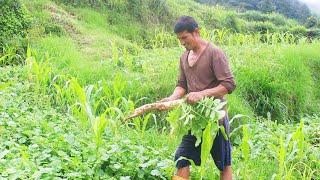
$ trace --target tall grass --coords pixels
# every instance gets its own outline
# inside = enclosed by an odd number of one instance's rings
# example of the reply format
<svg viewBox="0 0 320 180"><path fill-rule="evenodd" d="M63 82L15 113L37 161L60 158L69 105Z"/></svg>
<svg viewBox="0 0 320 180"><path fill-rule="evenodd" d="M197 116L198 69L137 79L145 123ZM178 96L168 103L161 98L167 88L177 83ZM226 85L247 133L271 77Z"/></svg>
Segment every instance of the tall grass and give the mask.
<svg viewBox="0 0 320 180"><path fill-rule="evenodd" d="M82 128L86 128L90 127L92 131L95 143L97 148L97 153L102 141L102 136L107 126L109 126L114 133L117 134L123 117L123 112L118 107L129 108L126 106L120 105L123 100L128 106L131 102L123 98L123 92L125 84L120 78L122 77L117 75L111 87L105 86L89 85L85 87L82 87L76 78L72 77L69 79L63 75L57 75L55 76L47 60L39 63L31 53L31 49L28 47L27 60L28 73L30 81L34 83L35 92L44 94L51 93L52 103L59 106L64 106L69 109L74 116L79 119ZM100 103L105 100L110 100L103 106L99 106ZM133 107L123 110L131 111ZM106 88L105 92L102 88Z"/></svg>
<svg viewBox="0 0 320 180"><path fill-rule="evenodd" d="M276 118L280 120L291 119L299 119L299 116L305 113L312 113L317 106L314 100L317 89L313 87L315 82L312 75L315 72L308 62L312 59L312 61L318 61L319 57L315 57L312 52L315 50L317 45L311 46L307 49L299 49L307 44L302 44L300 45L283 45L274 47L267 45L260 45L254 48L252 47L245 47L237 53L236 48L228 47L227 51L233 65L234 72L238 86L237 92L248 102L255 112L257 114L267 117L267 113L270 112L273 119ZM309 52L309 57L308 59L302 51Z"/></svg>
<svg viewBox="0 0 320 180"><path fill-rule="evenodd" d="M33 87L37 94L38 93L46 93L47 91L47 89L46 88L42 88L49 85L52 74L52 70L49 64L49 57L50 56L46 55L44 60L42 61L38 61L34 58L37 58L31 53L35 53L30 49L30 46L28 46L27 53L26 65L28 68L28 73L29 79L32 83L33 82L34 87Z"/></svg>

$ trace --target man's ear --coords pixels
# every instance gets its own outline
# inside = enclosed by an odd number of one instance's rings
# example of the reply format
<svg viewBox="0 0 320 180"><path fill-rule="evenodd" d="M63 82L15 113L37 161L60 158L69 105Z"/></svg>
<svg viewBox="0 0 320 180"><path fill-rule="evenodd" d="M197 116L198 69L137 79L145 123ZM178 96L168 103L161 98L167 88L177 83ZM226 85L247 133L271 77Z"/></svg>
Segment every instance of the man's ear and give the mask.
<svg viewBox="0 0 320 180"><path fill-rule="evenodd" d="M201 29L197 28L192 32L193 36L199 36L200 34L200 30Z"/></svg>

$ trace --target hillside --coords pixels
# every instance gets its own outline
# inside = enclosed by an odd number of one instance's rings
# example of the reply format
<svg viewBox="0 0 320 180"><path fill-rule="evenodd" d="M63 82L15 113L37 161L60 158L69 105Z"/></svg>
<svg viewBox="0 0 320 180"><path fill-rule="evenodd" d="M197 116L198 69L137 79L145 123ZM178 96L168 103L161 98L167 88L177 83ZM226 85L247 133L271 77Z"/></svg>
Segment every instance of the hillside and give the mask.
<svg viewBox="0 0 320 180"><path fill-rule="evenodd" d="M176 74L176 64L181 48L177 46L177 41L170 28L174 18L165 18L161 15L155 16L148 22L149 16L147 12L141 16L130 16L134 9L128 11L120 17L110 13L119 9L113 7L109 10L102 10L103 8L95 4L92 9L79 4L68 5L50 2L44 3L35 3L31 1L25 3L33 14L37 14L34 28L29 33L33 43L33 47L49 53L52 57L52 62L60 70L65 70L75 76L84 84L94 83L115 73L114 69L118 66L130 72L125 74L125 78L131 81L132 89L142 86L141 91L133 94L138 97L147 95L151 98L156 99L169 93L174 81L166 81ZM247 59L244 63L250 63L248 74L252 74L254 65L248 61L247 56L252 60L254 52L250 48L260 41L267 43L261 44L258 52L265 55L265 67L259 70L258 74L268 71L267 67L274 63L281 65L286 63L293 56L290 52L301 51L299 46L291 45L284 47L272 46L267 49L269 43L294 42L301 38L303 34L292 35L279 32L279 29L292 27L293 29L297 28L297 33L301 33L298 23L293 20L288 20L278 15L267 15L251 12L237 15L232 11L217 7L203 6L192 1L178 4L174 1L168 1L161 5L167 9L167 17L189 14L195 16L203 27L202 32L205 38L223 47L231 58L237 79L244 78L242 84L247 81L244 67L237 66L237 60ZM313 112L318 105L310 108L307 102L317 102L316 98L305 99L301 93L307 94L316 90L317 82L310 77L304 77L310 80L310 86L300 89L293 89L289 91L283 91L287 85L279 83L272 94L275 99L269 102L267 106L263 104L270 100L263 98L270 98L271 92L266 92L262 89L250 95L245 90L253 85L248 84L238 90L238 94L233 97L239 103L244 103L242 109L252 109L256 113L266 117L267 113L279 109L271 114L276 118L290 118L297 117L308 109L309 113ZM317 43L306 49L310 56L316 56ZM166 69L157 69L164 67L160 63L164 63L171 67L163 78L158 78ZM251 23L253 27L252 34L241 34L241 28L249 28ZM279 76L283 79L288 71L284 68L276 73L271 76ZM297 55L298 59L291 60L301 64L305 58L303 54ZM193 6L195 10L187 11L189 5ZM149 63L156 63L160 67L152 67ZM283 61L273 56L284 56ZM126 22L130 22L130 28L125 28ZM277 81L269 79L266 83L274 83ZM280 99L285 108L276 102ZM300 78L300 72L296 72L296 78ZM141 84L137 82L142 80L149 82ZM242 113L240 109L234 109L234 112ZM318 68L310 71L311 76ZM292 102L298 97L298 102L293 104ZM296 93L296 97L291 97L291 93ZM268 84L260 84L260 86L271 86ZM275 29L263 29L270 26ZM244 46L236 52L238 46ZM251 104L251 108L247 107L247 103ZM256 76L259 83L260 75ZM161 81L156 83L153 78ZM221 30L211 28L221 27ZM146 3L146 7L153 5ZM42 28L40 34L38 26ZM95 67L90 70L86 67ZM234 34L238 28L238 34ZM102 66L96 66L97 62ZM197 13L198 11L207 13ZM273 55L269 55L271 50ZM144 75L149 73L149 77ZM160 90L161 94L156 94ZM157 97L152 97L153 93ZM247 25L241 26L242 23Z"/></svg>
<svg viewBox="0 0 320 180"><path fill-rule="evenodd" d="M236 8L240 11L249 10L254 10L259 11L265 13L270 13L274 12L282 14L289 18L293 18L301 22L306 22L308 18L308 17L312 16L309 8L303 1L297 0L236 0L238 1L230 0L225 1L215 0L197 0L198 2L211 4L216 5L218 5L217 4Z"/></svg>

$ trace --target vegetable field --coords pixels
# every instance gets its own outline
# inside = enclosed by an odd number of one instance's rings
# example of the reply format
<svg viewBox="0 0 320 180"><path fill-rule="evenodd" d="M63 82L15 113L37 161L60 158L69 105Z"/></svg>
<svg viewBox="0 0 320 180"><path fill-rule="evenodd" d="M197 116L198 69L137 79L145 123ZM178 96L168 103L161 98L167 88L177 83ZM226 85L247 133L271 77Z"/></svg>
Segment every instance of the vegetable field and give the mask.
<svg viewBox="0 0 320 180"><path fill-rule="evenodd" d="M227 95L227 105L231 129L229 138L232 144L232 166L234 179L300 179L311 180L320 178L320 42L319 37L310 37L292 30L302 28L297 21L278 15L266 14L262 16L284 18L286 31L278 29L271 31L251 31L245 27L253 27L259 23L240 18L247 17L250 13L237 16L239 12L219 6L211 6L200 4L190 0L182 1L129 1L106 1L104 5L99 1L91 1L87 4L80 1L47 0L39 1L7 1L0 2L5 7L12 5L16 8L21 8L22 15L9 14L20 18L11 18L12 22L0 20L0 23L13 23L9 27L18 28L19 34L13 38L7 34L16 32L16 30L1 32L0 69L0 179L170 179L175 172L174 153L182 138L189 130L196 135L199 144L202 138L202 166L192 166L192 179L218 179L220 173L209 155L212 139L219 130L226 132L217 120L225 115L221 109L226 103L207 98L195 105L183 103L173 109L166 111L153 111L131 119L126 119L134 110L142 105L155 102L169 95L175 87L178 71L179 56L184 52L172 30L172 22L182 14L194 15L199 21L203 38L221 47L227 54L238 88L231 94ZM15 26L20 22L23 17L23 26Z"/></svg>

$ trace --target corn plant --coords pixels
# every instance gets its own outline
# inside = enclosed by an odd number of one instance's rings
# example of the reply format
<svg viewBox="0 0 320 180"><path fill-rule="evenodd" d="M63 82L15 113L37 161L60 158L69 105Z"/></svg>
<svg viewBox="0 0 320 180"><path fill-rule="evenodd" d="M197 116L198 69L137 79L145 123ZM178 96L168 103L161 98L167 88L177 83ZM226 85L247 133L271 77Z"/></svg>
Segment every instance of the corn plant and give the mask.
<svg viewBox="0 0 320 180"><path fill-rule="evenodd" d="M277 153L278 164L278 168L277 179L283 179L283 177L286 171L286 166L285 162L286 154L287 153L285 147L283 137L280 137L279 140L279 147Z"/></svg>
<svg viewBox="0 0 320 180"><path fill-rule="evenodd" d="M133 70L134 69L132 57L126 47L125 46L122 50L122 57L125 68L126 66L129 70Z"/></svg>
<svg viewBox="0 0 320 180"><path fill-rule="evenodd" d="M45 93L49 84L51 80L52 69L51 68L49 64L49 57L47 56L45 61L39 62L35 59L35 57L31 55L31 50L32 49L28 48L27 55L26 64L28 71L29 80L34 83L34 88L37 93Z"/></svg>
<svg viewBox="0 0 320 180"><path fill-rule="evenodd" d="M262 37L263 36L259 31L258 33L254 33L252 36L252 40L253 44L256 44L261 43Z"/></svg>
<svg viewBox="0 0 320 180"><path fill-rule="evenodd" d="M111 42L112 54L112 59L116 66L118 66L120 63L120 56L118 47L116 43L115 42Z"/></svg>
<svg viewBox="0 0 320 180"><path fill-rule="evenodd" d="M159 31L160 30L155 30L155 35L152 46L154 47L152 48L162 48L164 47L165 37L166 36L163 28Z"/></svg>
<svg viewBox="0 0 320 180"><path fill-rule="evenodd" d="M91 126L93 133L96 145L97 150L98 149L102 143L102 136L106 128L110 122L106 119L105 114L105 113L101 115L94 118L94 119Z"/></svg>
<svg viewBox="0 0 320 180"><path fill-rule="evenodd" d="M125 90L127 86L127 82L125 81L123 76L119 73L117 73L114 78L112 84L112 93L115 100L116 98L125 96Z"/></svg>
<svg viewBox="0 0 320 180"><path fill-rule="evenodd" d="M235 34L232 34L230 39L230 42L227 44L231 44L231 43L235 45L241 46L242 45L246 42L246 39L248 39L248 35L243 34L239 33Z"/></svg>
<svg viewBox="0 0 320 180"><path fill-rule="evenodd" d="M57 95L62 96L70 107L72 114L80 120L82 127L86 128L89 123L92 130L97 149L99 148L102 142L102 137L103 133L107 126L111 128L111 129L116 135L120 120L123 117L120 109L116 108L120 102L121 98L117 98L114 102L114 106L104 105L106 109L100 114L97 113L101 111L98 108L101 103L106 99L103 95L99 100L98 98L101 94L103 92L102 87L98 88L93 85L89 85L83 88L79 83L76 78L72 78L67 81L65 86L62 88L56 84L54 86L57 90ZM115 87L119 88L119 85L115 85ZM97 101L94 100L97 99Z"/></svg>
<svg viewBox="0 0 320 180"><path fill-rule="evenodd" d="M76 78L72 78L66 82L66 85L63 90L56 85L54 86L60 91L59 94L64 94L64 98L70 109L72 114L77 117L80 121L83 127L86 127L88 123L88 119L94 119L93 114L90 105L88 101L88 94L92 92L90 89L93 87L89 87L87 91L78 82Z"/></svg>
<svg viewBox="0 0 320 180"><path fill-rule="evenodd" d="M267 30L265 34L262 35L262 42L267 44L271 44L272 42L272 38L273 34L268 31L270 30Z"/></svg>
<svg viewBox="0 0 320 180"><path fill-rule="evenodd" d="M297 37L292 34L287 32L285 35L284 40L285 42L289 44L293 44L297 41Z"/></svg>
<svg viewBox="0 0 320 180"><path fill-rule="evenodd" d="M242 127L243 131L243 135L241 147L240 147L242 151L242 155L244 160L244 162L248 162L249 161L251 156L250 149L249 140L250 142L249 137L248 127L249 126L245 125L243 126Z"/></svg>
<svg viewBox="0 0 320 180"><path fill-rule="evenodd" d="M249 174L250 174L248 170L249 170L248 165L250 161L251 157L250 137L250 133L248 129L248 125L243 125L242 128L243 135L242 140L242 142L240 146L241 153L243 160L242 166L243 170L241 171L242 175L242 177L246 177L248 173Z"/></svg>
<svg viewBox="0 0 320 180"><path fill-rule="evenodd" d="M281 125L274 123L276 129L269 132L273 135L265 137L264 141L269 140L267 148L273 150L269 152L272 153L271 154L277 162L277 172L273 175L272 179L290 179L299 177L299 179L314 179L314 177L317 177L317 173L320 173L316 170L317 164L317 158L312 158L317 154L313 152L313 147L306 140L305 132L304 128L305 124L303 120L301 120L297 128L296 127L292 133L287 133L288 129L284 130Z"/></svg>
<svg viewBox="0 0 320 180"><path fill-rule="evenodd" d="M304 124L303 120L301 120L299 126L295 132L293 133L292 140L293 140L291 146L292 148L293 146L293 144L297 144L298 151L297 156L298 159L300 159L304 158L304 152L305 154L304 150L306 146L305 141L305 139L303 131Z"/></svg>
<svg viewBox="0 0 320 180"><path fill-rule="evenodd" d="M102 142L102 135L107 125L113 123L105 118L108 114L110 119L117 117L119 120L119 114L122 114L121 111L115 108L108 108L100 115L96 117L92 109L90 101L95 87L92 85L87 86L84 88L80 85L76 78L72 77L70 80L66 81L62 78L63 76L55 76L52 81L50 79L51 69L47 61L38 63L31 55L31 51L30 48L27 52L27 58L26 63L28 67L29 76L30 80L34 82L36 91L46 90L52 86L56 91L56 98L57 102L60 102L69 106L71 110L73 115L80 119L83 128L89 123L93 132L94 138L96 145L97 149L99 148ZM114 92L119 94L123 88L122 84L118 81L113 84ZM59 85L58 81L59 77L60 77L65 84L65 86ZM117 129L114 126L113 129ZM98 93L102 90L98 91Z"/></svg>
<svg viewBox="0 0 320 180"><path fill-rule="evenodd" d="M63 86L65 85L66 77L61 75L55 75L51 81L50 86L49 88L53 91L51 91L51 94L53 94L53 100L56 105L59 105L65 107L69 104L68 103L65 98L65 91Z"/></svg>
<svg viewBox="0 0 320 180"><path fill-rule="evenodd" d="M224 28L222 29L215 29L213 30L213 34L214 42L215 42L220 45L223 44L224 44L226 38L229 33L229 29Z"/></svg>
<svg viewBox="0 0 320 180"><path fill-rule="evenodd" d="M269 34L271 38L270 42L271 41L270 43L274 45L278 44L281 40L281 34L279 33L269 33L268 36Z"/></svg>
<svg viewBox="0 0 320 180"><path fill-rule="evenodd" d="M6 46L3 46L1 51L0 52L3 52L1 53L0 54L0 66L2 65L6 65L16 63L20 63L22 58L17 52L17 47L5 45Z"/></svg>
<svg viewBox="0 0 320 180"><path fill-rule="evenodd" d="M152 40L151 41L151 45L153 49L158 48L163 48L167 46L172 46L176 45L177 39L175 36L165 31L164 27L163 27L159 30L160 29L156 29L154 32L154 36Z"/></svg>
<svg viewBox="0 0 320 180"><path fill-rule="evenodd" d="M212 40L212 33L209 31L204 27L202 28L201 29L201 36L202 38L207 40L210 41Z"/></svg>
<svg viewBox="0 0 320 180"><path fill-rule="evenodd" d="M201 158L200 173L200 177L202 180L205 174L205 169L207 161L210 155L210 153L213 143L213 136L214 136L216 132L213 130L216 128L212 127L212 122L208 122L207 127L206 125L205 129L202 134L201 152Z"/></svg>
<svg viewBox="0 0 320 180"><path fill-rule="evenodd" d="M143 138L145 134L147 125L149 121L152 114L148 113L150 114L148 114L142 118L141 117L135 118L133 120L134 127L135 131L139 134L141 138Z"/></svg>

